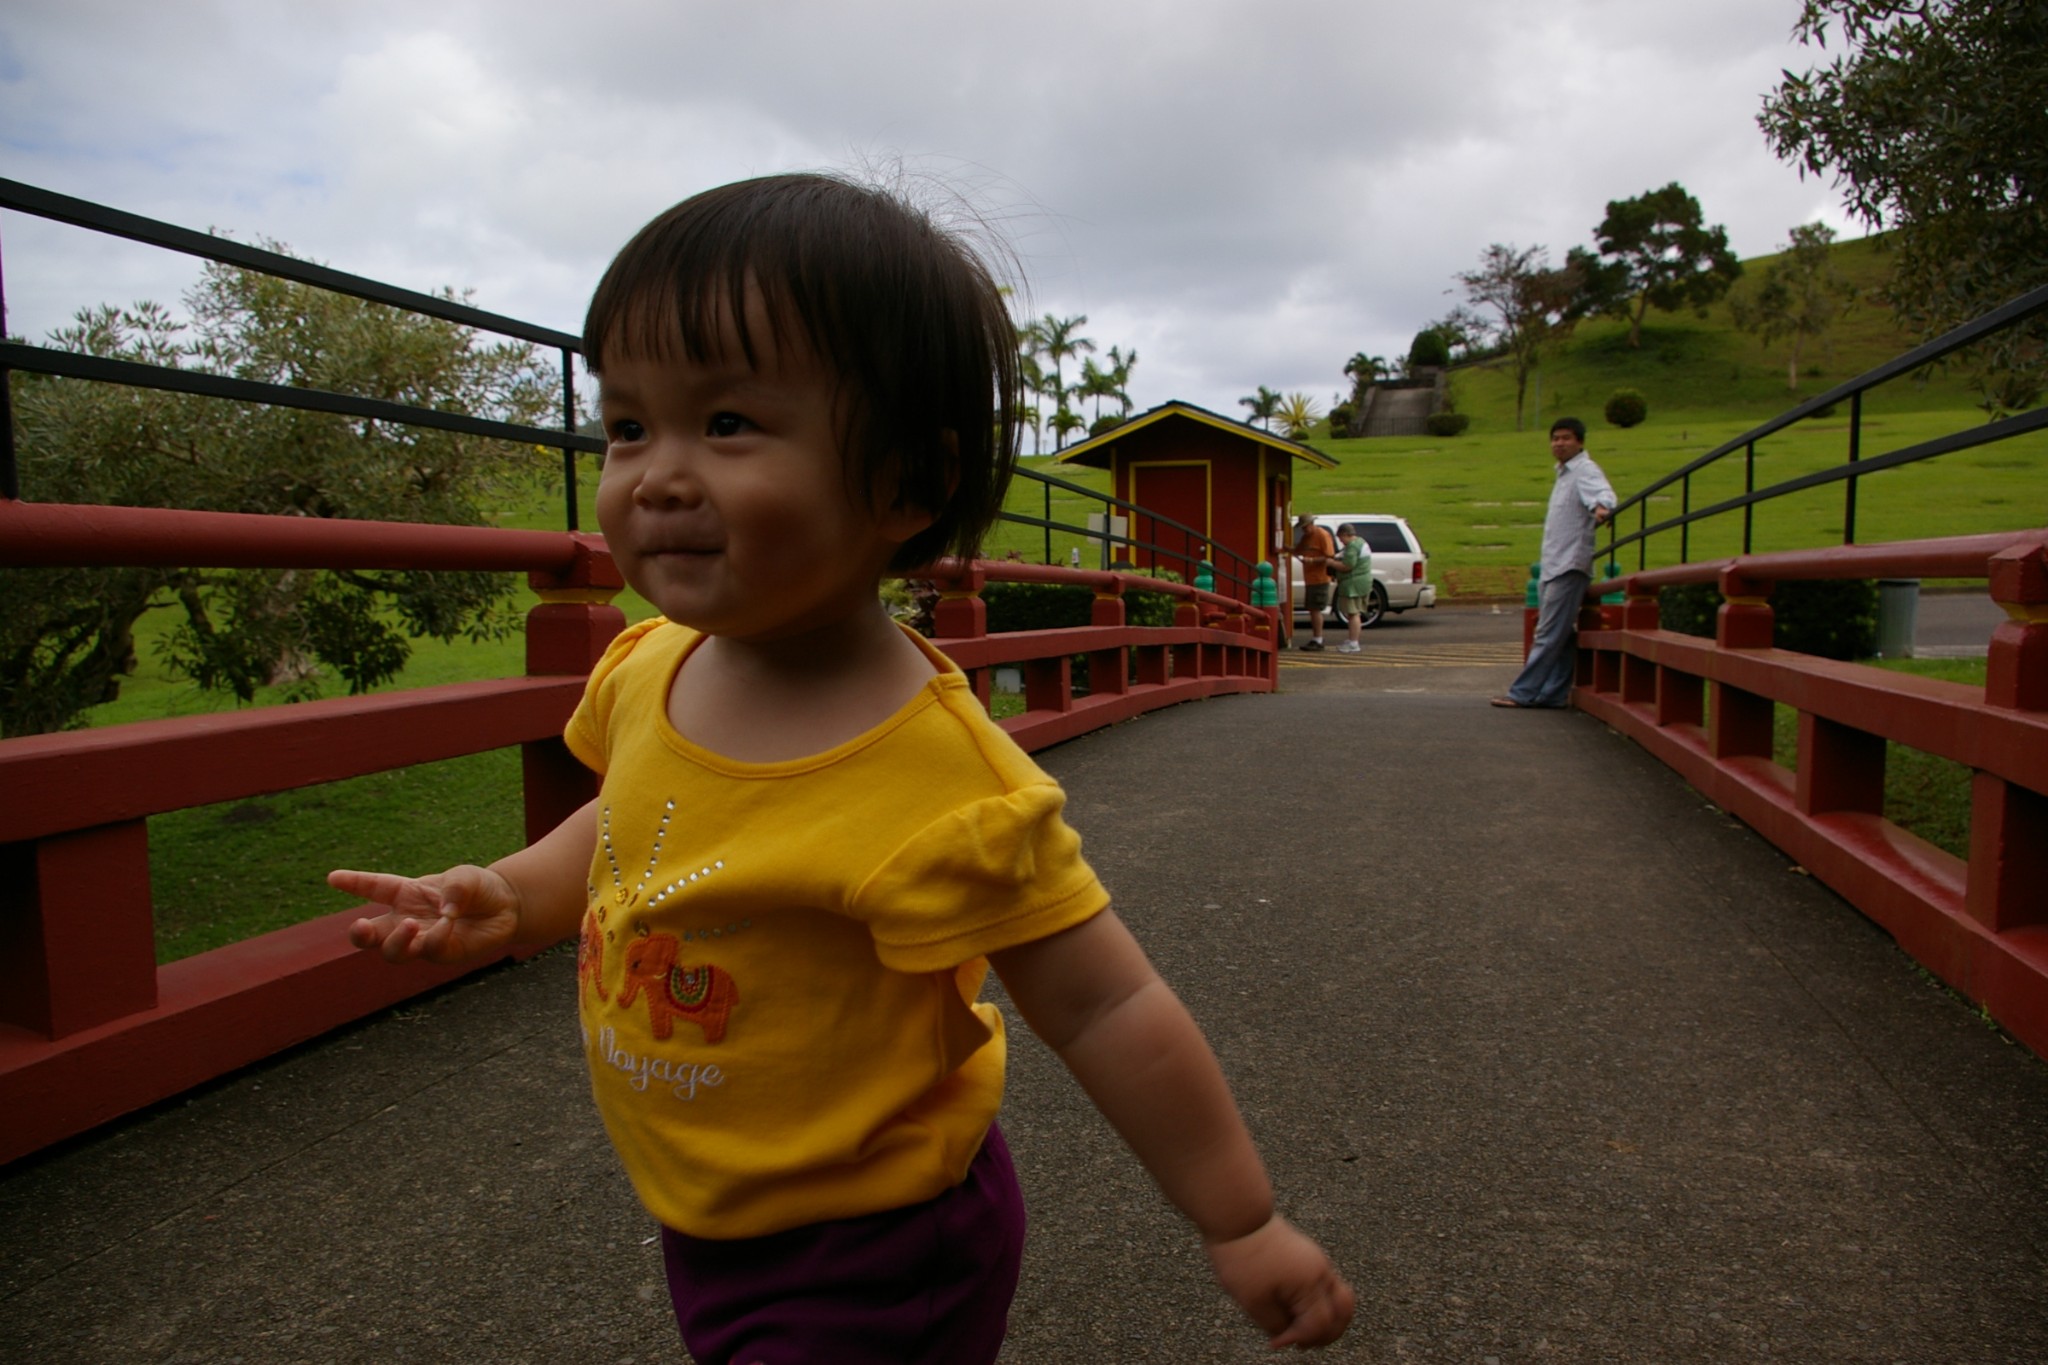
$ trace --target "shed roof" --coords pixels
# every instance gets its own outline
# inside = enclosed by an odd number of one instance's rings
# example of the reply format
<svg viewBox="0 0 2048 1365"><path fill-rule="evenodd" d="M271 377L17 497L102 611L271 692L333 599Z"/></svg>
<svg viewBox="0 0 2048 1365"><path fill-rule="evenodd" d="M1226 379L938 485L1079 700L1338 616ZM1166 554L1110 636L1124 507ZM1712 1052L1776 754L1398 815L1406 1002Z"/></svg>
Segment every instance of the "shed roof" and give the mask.
<svg viewBox="0 0 2048 1365"><path fill-rule="evenodd" d="M1221 429L1302 460L1318 468L1329 469L1338 467L1337 460L1304 444L1293 441L1180 400L1170 400L1132 418L1110 430L1077 443L1058 454L1056 461L1106 469L1110 464L1109 445L1145 426L1176 419L1186 420Z"/></svg>

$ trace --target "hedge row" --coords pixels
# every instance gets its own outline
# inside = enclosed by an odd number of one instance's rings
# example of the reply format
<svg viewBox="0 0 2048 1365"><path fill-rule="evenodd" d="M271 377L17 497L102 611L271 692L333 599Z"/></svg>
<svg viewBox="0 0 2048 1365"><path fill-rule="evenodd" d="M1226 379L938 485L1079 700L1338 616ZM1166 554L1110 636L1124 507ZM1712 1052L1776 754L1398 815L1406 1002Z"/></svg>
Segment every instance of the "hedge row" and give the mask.
<svg viewBox="0 0 2048 1365"><path fill-rule="evenodd" d="M1877 652L1879 590L1875 580L1790 580L1777 583L1769 599L1774 612L1773 645L1778 648L1838 660L1870 658ZM1713 584L1692 584L1663 588L1659 594L1659 622L1664 630L1712 638L1717 612L1724 599Z"/></svg>

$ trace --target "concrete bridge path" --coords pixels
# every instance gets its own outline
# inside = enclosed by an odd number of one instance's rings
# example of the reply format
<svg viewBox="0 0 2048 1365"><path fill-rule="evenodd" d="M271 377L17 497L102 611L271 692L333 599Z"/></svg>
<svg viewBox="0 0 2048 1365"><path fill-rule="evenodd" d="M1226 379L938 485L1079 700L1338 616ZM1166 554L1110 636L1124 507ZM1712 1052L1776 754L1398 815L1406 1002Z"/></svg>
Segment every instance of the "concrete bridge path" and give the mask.
<svg viewBox="0 0 2048 1365"><path fill-rule="evenodd" d="M1580 714L1498 712L1483 702L1510 677L1520 617L1481 610L1404 617L1373 633L1364 659L1291 659L1279 695L1198 702L1045 753L1124 915L1209 1032L1273 1167L1287 1212L1329 1245L1362 1294L1358 1324L1326 1358L1345 1361L2037 1361L2048 1359L2048 1069L1926 978L1881 932L1629 744ZM680 1360L649 1225L618 1174L586 1097L574 1034L572 958L559 950L454 987L0 1173L0 1359L25 1362L671 1362ZM1208 1283L1200 1249L1045 1050L1018 1029L1005 1119L1035 1221L1006 1362L1256 1361L1267 1353Z"/></svg>

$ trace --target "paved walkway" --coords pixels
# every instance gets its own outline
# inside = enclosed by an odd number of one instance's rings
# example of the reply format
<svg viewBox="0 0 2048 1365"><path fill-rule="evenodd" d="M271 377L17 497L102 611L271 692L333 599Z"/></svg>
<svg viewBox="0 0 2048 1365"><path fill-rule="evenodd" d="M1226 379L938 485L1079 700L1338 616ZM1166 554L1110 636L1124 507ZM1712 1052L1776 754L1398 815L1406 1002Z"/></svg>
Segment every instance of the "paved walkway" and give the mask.
<svg viewBox="0 0 2048 1365"><path fill-rule="evenodd" d="M1046 753L1121 910L1210 1033L1296 1218L1329 1244L1362 1293L1358 1325L1326 1358L1347 1361L2040 1361L2048 1358L2048 1069L1925 978L1881 933L1630 745L1583 716L1486 708L1512 670L1498 652L1458 651L1430 668L1381 659L1289 663L1280 696L1198 702ZM582 1094L569 956L560 950L404 1008L0 1174L0 1359L25 1362L678 1362L651 1237ZM1006 1362L1243 1361L1268 1358L1208 1284L1199 1250L1043 1048L1018 1035L1005 1120L1035 1222ZM1376 650L1511 641L1520 620L1443 611L1373 634Z"/></svg>

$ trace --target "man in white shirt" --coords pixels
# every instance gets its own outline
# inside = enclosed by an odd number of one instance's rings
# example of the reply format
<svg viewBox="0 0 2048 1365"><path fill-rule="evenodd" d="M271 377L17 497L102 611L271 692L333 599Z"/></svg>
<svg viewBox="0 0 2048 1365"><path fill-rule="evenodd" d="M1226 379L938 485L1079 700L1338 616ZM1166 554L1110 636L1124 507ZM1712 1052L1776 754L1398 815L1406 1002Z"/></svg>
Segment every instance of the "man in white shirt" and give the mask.
<svg viewBox="0 0 2048 1365"><path fill-rule="evenodd" d="M1568 703L1574 670L1576 620L1590 579L1596 530L1610 520L1618 499L1605 475L1584 450L1585 426L1578 418L1564 417L1553 423L1549 436L1551 453L1556 463L1555 479L1546 515L1540 560L1540 608L1531 650L1521 671L1505 695L1490 699L1493 706L1513 708L1558 708Z"/></svg>

